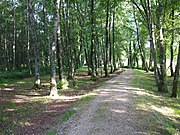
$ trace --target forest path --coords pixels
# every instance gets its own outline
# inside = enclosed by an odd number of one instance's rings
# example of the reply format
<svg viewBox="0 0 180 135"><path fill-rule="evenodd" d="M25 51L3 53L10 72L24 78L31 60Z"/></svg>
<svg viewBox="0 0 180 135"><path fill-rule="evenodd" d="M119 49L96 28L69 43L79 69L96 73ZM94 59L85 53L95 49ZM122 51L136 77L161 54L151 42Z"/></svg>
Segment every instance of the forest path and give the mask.
<svg viewBox="0 0 180 135"><path fill-rule="evenodd" d="M106 82L106 84L97 89L100 91L93 101L89 105L86 109L81 112L78 118L72 119L62 128L62 127L58 130L57 135L62 135L60 134L67 135L143 135L152 134L152 131L155 126L152 122L154 116L152 112L147 111L138 109L137 108L136 100L138 97L137 91L141 91L137 88L133 88L130 84L130 80L133 75L133 70L127 70L122 73L116 77ZM154 130L153 134L157 134Z"/></svg>

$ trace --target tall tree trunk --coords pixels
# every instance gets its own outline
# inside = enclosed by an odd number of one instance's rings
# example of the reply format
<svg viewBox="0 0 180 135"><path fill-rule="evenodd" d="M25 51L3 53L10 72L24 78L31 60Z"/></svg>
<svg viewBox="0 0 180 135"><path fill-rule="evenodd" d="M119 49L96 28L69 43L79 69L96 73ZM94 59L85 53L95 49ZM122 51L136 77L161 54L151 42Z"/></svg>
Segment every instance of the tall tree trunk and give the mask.
<svg viewBox="0 0 180 135"><path fill-rule="evenodd" d="M108 54L109 50L109 28L108 30L109 22L109 0L107 0L106 15L106 39L105 54L104 68L105 72L105 77L108 77L109 76L108 69L108 64L109 58Z"/></svg>
<svg viewBox="0 0 180 135"><path fill-rule="evenodd" d="M113 65L114 69L113 72L117 71L116 70L116 65L115 52L115 15L116 11L115 6L115 0L114 0L113 7L113 21L111 22L113 22L112 26L113 24L112 29L112 45L113 53L112 51L113 55Z"/></svg>
<svg viewBox="0 0 180 135"><path fill-rule="evenodd" d="M28 69L30 76L32 74L31 63L31 58L30 55L31 57L30 53L31 55L30 50L31 52L30 45L30 33L29 20L30 20L29 16L29 12L27 12L27 59ZM29 11L29 7L27 3L27 11Z"/></svg>
<svg viewBox="0 0 180 135"><path fill-rule="evenodd" d="M173 65L174 52L173 54L174 50L173 52L174 37L174 4L172 4L171 18L172 20L172 27L171 38L170 51L170 67L171 77L174 76Z"/></svg>
<svg viewBox="0 0 180 135"><path fill-rule="evenodd" d="M133 64L132 57L132 51L131 42L130 40L128 51L128 65L131 69Z"/></svg>
<svg viewBox="0 0 180 135"><path fill-rule="evenodd" d="M95 76L94 67L94 61L93 60L95 56L94 57L94 53L95 49L94 50L95 46L94 48L95 39L95 35L93 34L95 34L94 27L95 23L94 25L94 0L91 0L91 44L90 59L91 73L92 76Z"/></svg>
<svg viewBox="0 0 180 135"><path fill-rule="evenodd" d="M148 8L147 6L148 10L147 8L148 12L148 27L150 39L149 39L151 51L151 55L152 59L154 62L154 74L156 82L156 84L158 88L159 91L160 88L159 83L160 85L159 75L159 71L157 70L159 70L157 66L156 54L154 46L154 38L153 23L152 17L151 4L151 0L148 0Z"/></svg>
<svg viewBox="0 0 180 135"><path fill-rule="evenodd" d="M166 53L165 49L164 40L162 26L162 14L163 16L162 10L163 6L161 2L159 2L157 12L157 26L156 24L157 28L157 43L159 47L160 51L159 59L160 61L160 73L159 80L160 78L159 91L162 92L167 93L168 91L166 79Z"/></svg>
<svg viewBox="0 0 180 135"><path fill-rule="evenodd" d="M140 43L139 30L139 26L138 22L136 18L135 9L134 4L133 6L133 10L134 18L136 29L136 36L138 45L140 52L140 54L142 62L142 68L147 72L148 72L148 68L146 58L141 44Z"/></svg>
<svg viewBox="0 0 180 135"><path fill-rule="evenodd" d="M178 97L177 92L178 94L178 82L180 67L180 41L179 43L179 48L177 60L177 64L176 65L174 77L173 84L172 92L171 97L177 98Z"/></svg>
<svg viewBox="0 0 180 135"><path fill-rule="evenodd" d="M112 57L112 48L111 37L111 33L110 33L112 25L111 16L111 8L110 10L110 14L109 17L110 15L109 20L109 33L108 31L109 37L109 56L110 70L110 74L114 73L113 72L113 68Z"/></svg>
<svg viewBox="0 0 180 135"><path fill-rule="evenodd" d="M60 38L61 34L60 31L61 33L60 28L60 24L59 23L61 18L60 14L61 16L60 10L61 12L61 2L60 0L59 5L60 3L58 12L59 16L58 26L57 35L57 53L58 63L58 67L59 81L62 81L63 77L62 61L62 55L61 40L61 36Z"/></svg>
<svg viewBox="0 0 180 135"><path fill-rule="evenodd" d="M38 43L39 44L37 40L37 35L36 26L36 22L34 16L34 10L32 4L32 0L28 0L29 12L28 10L29 14L29 23L31 32L32 40L33 47L34 51L35 67L35 77L34 88L40 88L41 83L40 78L40 60L39 47Z"/></svg>
<svg viewBox="0 0 180 135"><path fill-rule="evenodd" d="M56 54L55 56L56 51L57 39L57 35L59 24L59 12L60 0L56 0L54 3L54 4L56 8L56 10L54 16L54 21L55 19L54 26L53 37L53 41L52 46L49 51L50 57L51 74L51 81L50 96L53 97L57 97L58 95L57 87L56 76L55 58Z"/></svg>
<svg viewBox="0 0 180 135"><path fill-rule="evenodd" d="M13 69L17 68L16 67L17 64L18 66L16 59L17 59L16 56L17 56L16 53L17 46L16 45L16 2L17 1L13 0L13 5L14 3L13 8L13 13L14 11L13 15L14 13L13 18L14 19L13 26L13 49L12 47L13 51Z"/></svg>
<svg viewBox="0 0 180 135"><path fill-rule="evenodd" d="M67 79L72 80L74 79L74 65L73 58L73 54L72 49L73 51L72 41L71 30L73 27L71 29L70 16L70 0L68 0L67 3L67 26L66 24L67 28L67 39L68 53L68 75Z"/></svg>

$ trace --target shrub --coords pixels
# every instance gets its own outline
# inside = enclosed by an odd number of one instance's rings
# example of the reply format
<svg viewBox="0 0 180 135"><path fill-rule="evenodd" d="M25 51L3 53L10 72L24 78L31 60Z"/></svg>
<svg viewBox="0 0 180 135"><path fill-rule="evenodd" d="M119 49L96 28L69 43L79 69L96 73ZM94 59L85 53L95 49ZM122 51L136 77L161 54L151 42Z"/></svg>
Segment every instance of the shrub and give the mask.
<svg viewBox="0 0 180 135"><path fill-rule="evenodd" d="M59 81L57 85L58 89L67 89L69 85L68 81L66 79L62 79L62 81Z"/></svg>

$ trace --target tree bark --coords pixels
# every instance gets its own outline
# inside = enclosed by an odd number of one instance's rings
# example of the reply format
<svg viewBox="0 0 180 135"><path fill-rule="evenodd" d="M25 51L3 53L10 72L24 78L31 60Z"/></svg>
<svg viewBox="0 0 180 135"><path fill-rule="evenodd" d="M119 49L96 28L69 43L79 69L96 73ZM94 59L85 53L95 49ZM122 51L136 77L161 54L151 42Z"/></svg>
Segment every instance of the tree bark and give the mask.
<svg viewBox="0 0 180 135"><path fill-rule="evenodd" d="M159 59L160 61L160 71L159 80L160 78L159 89L157 89L161 92L166 93L168 92L166 76L166 53L165 49L164 40L162 26L162 14L163 16L162 10L163 6L161 2L158 3L157 16L157 26L156 24L157 28L157 43L159 47L160 51Z"/></svg>
<svg viewBox="0 0 180 135"><path fill-rule="evenodd" d="M132 56L132 51L131 42L130 40L128 51L128 65L131 69L133 65Z"/></svg>
<svg viewBox="0 0 180 135"><path fill-rule="evenodd" d="M54 16L55 21L54 22L53 40L52 46L49 51L50 57L51 74L51 82L50 93L50 97L57 97L58 95L57 87L56 76L55 58L56 54L55 56L56 51L57 41L57 35L59 23L59 12L60 0L56 0L54 4L56 8L56 10Z"/></svg>
<svg viewBox="0 0 180 135"><path fill-rule="evenodd" d="M14 13L13 17L14 21L13 22L13 49L12 47L13 51L13 69L17 68L18 64L19 65L16 60L17 60L16 55L17 57L16 50L17 49L16 42L16 13L15 0L13 0L13 7L14 5L13 10L13 15Z"/></svg>
<svg viewBox="0 0 180 135"><path fill-rule="evenodd" d="M176 65L174 77L173 84L172 92L171 97L177 98L178 96L177 92L178 94L178 82L180 67L180 41L179 43L179 48L177 60L177 64Z"/></svg>
<svg viewBox="0 0 180 135"><path fill-rule="evenodd" d="M115 6L115 0L114 0L113 7L113 22L112 26L113 24L112 29L112 42L113 56L113 65L114 69L113 72L117 71L116 70L116 65L115 52L115 15L116 11Z"/></svg>
<svg viewBox="0 0 180 135"><path fill-rule="evenodd" d="M156 54L154 46L154 35L153 24L152 15L151 4L151 0L148 0L147 2L148 6L147 4L148 18L148 25L149 35L150 39L149 39L151 51L151 55L152 59L154 62L154 74L156 82L156 84L158 88L158 90L161 89L159 83L160 85L159 75L159 71L157 70L159 70L157 66Z"/></svg>
<svg viewBox="0 0 180 135"><path fill-rule="evenodd" d="M107 0L106 15L106 39L105 54L104 68L105 72L105 77L108 77L109 76L108 69L108 63L109 59L107 58L109 58L108 54L109 50L109 28L108 30L109 22L109 0Z"/></svg>
<svg viewBox="0 0 180 135"><path fill-rule="evenodd" d="M95 35L94 31L95 33L94 28L94 24L95 26L94 21L94 0L91 0L91 44L90 59L91 73L92 76L95 76L94 68L95 66L94 65L94 61L93 60L95 56L94 57L94 53L95 49L94 51L95 46L94 48L95 39L94 37L95 37L94 33Z"/></svg>
<svg viewBox="0 0 180 135"><path fill-rule="evenodd" d="M41 83L40 78L40 63L39 44L37 40L37 34L35 21L33 8L32 1L33 0L28 0L29 12L28 10L29 14L29 23L31 32L32 40L33 47L34 51L35 67L35 77L34 88L40 88Z"/></svg>
<svg viewBox="0 0 180 135"><path fill-rule="evenodd" d="M61 2L60 0L59 5L60 3L58 11L59 16L58 19L59 17L58 23L57 38L57 53L58 63L58 67L59 81L62 81L63 77L62 61L62 55L61 40L61 36L60 38L61 34L60 31L61 33L60 28L60 21L61 15L60 17L61 13L60 15L61 8L60 10L61 6Z"/></svg>
<svg viewBox="0 0 180 135"><path fill-rule="evenodd" d="M136 27L136 34L137 42L140 52L142 63L142 67L147 73L148 71L148 69L147 62L145 58L146 58L144 53L143 50L143 49L140 43L139 30L139 26L138 22L136 18L135 9L135 8L133 4L133 9L134 19Z"/></svg>
<svg viewBox="0 0 180 135"><path fill-rule="evenodd" d="M171 77L174 76L173 65L174 51L173 51L174 37L174 4L172 4L171 18L172 20L172 27L171 38L170 51L170 67Z"/></svg>

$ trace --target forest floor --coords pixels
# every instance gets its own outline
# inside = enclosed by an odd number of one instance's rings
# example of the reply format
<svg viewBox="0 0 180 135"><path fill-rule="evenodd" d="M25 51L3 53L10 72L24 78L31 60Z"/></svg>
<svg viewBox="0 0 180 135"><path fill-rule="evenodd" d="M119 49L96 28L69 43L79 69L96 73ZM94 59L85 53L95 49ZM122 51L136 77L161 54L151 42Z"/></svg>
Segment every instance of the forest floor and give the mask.
<svg viewBox="0 0 180 135"><path fill-rule="evenodd" d="M92 81L90 76L86 75L87 71L83 70L76 73L77 86L73 87L70 81L70 89L61 91L61 96L55 100L48 97L49 91L49 76L42 76L42 80L43 88L39 90L35 90L31 89L33 85L33 78L27 78L19 80L13 80L6 83L0 83L0 135L8 134L29 135L33 134L36 135L43 134L52 135L56 134L61 135L108 135L155 134L169 134L178 135L180 128L180 100L169 98L169 94L158 93L155 85L154 78L152 73L143 73L145 71L124 69L126 71L119 70L107 78L101 77L96 80ZM172 84L172 78L170 78L169 84Z"/></svg>
<svg viewBox="0 0 180 135"><path fill-rule="evenodd" d="M75 88L70 80L69 89L60 91L61 95L58 99L53 99L49 98L49 75L42 76L42 85L43 85L42 89L37 90L33 89L33 83L34 78L31 77L27 78L19 79L7 80L3 83L0 84L0 135L9 134L16 134L20 135L29 134L29 135L34 134L48 134L50 135L55 133L58 125L69 118L75 112L67 110L72 106L75 106L76 104L80 105L82 102L86 102L92 98L85 97L87 98L82 98L83 96L92 91L101 84L106 81L115 76L119 75L123 70L119 70L112 74L108 78L100 77L94 81L92 81L90 76L88 76L86 70L82 70L76 73L76 82L77 84ZM74 103L79 99L78 103Z"/></svg>
<svg viewBox="0 0 180 135"><path fill-rule="evenodd" d="M166 106L166 101L159 96L154 93L141 88L137 87L137 83L141 83L139 79L146 79L136 76L133 70L127 70L120 75L106 82L106 84L98 88L98 93L90 103L84 108L80 110L70 119L59 127L57 135L153 135L151 134L160 135L179 135L180 125L180 115L178 111L176 115L171 108ZM174 105L176 109L180 109L179 101L173 101ZM133 78L136 83L132 84ZM139 87L142 84L138 84ZM159 103L158 101L163 101ZM146 74L149 76L150 74Z"/></svg>

